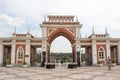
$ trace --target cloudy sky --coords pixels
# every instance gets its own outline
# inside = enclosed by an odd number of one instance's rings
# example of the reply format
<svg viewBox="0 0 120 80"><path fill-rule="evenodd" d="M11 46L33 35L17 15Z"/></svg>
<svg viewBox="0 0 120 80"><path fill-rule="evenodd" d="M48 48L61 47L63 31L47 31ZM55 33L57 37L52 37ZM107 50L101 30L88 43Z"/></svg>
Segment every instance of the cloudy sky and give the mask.
<svg viewBox="0 0 120 80"><path fill-rule="evenodd" d="M14 30L15 25L17 28L17 33L26 33L29 25L31 34L38 36L36 37L41 37L41 29L39 25L43 20L44 16L49 15L73 15L78 16L79 21L83 24L83 27L81 29L81 33L82 37L90 36L91 32L93 26L95 30L95 33L100 34L105 33L105 27L107 27L108 33L109 33L111 37L119 37L120 39L120 0L0 0L0 37L10 37ZM60 38L55 39L53 43L51 44L53 45L52 50L57 52L58 51L62 51L67 52L71 50L71 46L69 42L69 41L62 37L58 37ZM60 47L61 45L57 42L62 41L65 47L66 48L62 49L64 47ZM54 47L57 47L59 46L59 50ZM70 46L65 46L68 45ZM67 41L64 41L65 40Z"/></svg>

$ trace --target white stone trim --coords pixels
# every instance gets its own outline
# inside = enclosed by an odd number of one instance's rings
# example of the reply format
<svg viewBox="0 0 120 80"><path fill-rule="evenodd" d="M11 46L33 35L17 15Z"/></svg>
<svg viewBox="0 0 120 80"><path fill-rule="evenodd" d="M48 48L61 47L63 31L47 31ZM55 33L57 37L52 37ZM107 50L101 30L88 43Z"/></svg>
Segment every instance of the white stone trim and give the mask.
<svg viewBox="0 0 120 80"><path fill-rule="evenodd" d="M30 40L26 40L26 49L25 53L26 51L25 55L28 55L28 57L25 56L25 63L26 61L29 66L30 64Z"/></svg>
<svg viewBox="0 0 120 80"><path fill-rule="evenodd" d="M46 39L47 35L47 27L42 27L42 37L45 37Z"/></svg>
<svg viewBox="0 0 120 80"><path fill-rule="evenodd" d="M94 39L92 42L92 65L96 65L97 63L97 52L96 54L97 50L96 45L96 41Z"/></svg>
<svg viewBox="0 0 120 80"><path fill-rule="evenodd" d="M70 28L77 27L81 27L81 26L77 24L69 25L53 25L55 24L50 25L46 24L42 24L42 28L46 27L59 28Z"/></svg>
<svg viewBox="0 0 120 80"><path fill-rule="evenodd" d="M111 57L110 52L110 44L108 39L106 42L106 49L107 53L106 51L107 55L106 57L108 58L108 56Z"/></svg>
<svg viewBox="0 0 120 80"><path fill-rule="evenodd" d="M11 64L15 64L15 50L16 40L12 40L12 44L11 51Z"/></svg>
<svg viewBox="0 0 120 80"><path fill-rule="evenodd" d="M4 42L0 41L0 65L4 64L3 63L3 43Z"/></svg>
<svg viewBox="0 0 120 80"><path fill-rule="evenodd" d="M120 64L120 42L119 40L118 47L118 64Z"/></svg>
<svg viewBox="0 0 120 80"><path fill-rule="evenodd" d="M75 27L76 36L75 34L76 38L80 38L80 27Z"/></svg>
<svg viewBox="0 0 120 80"><path fill-rule="evenodd" d="M25 54L23 47L21 46L20 45L17 49L17 56L16 54L17 62L20 61L22 61L23 63L24 57L24 52ZM20 48L22 48L23 54L23 55L22 59L19 59L18 56L19 56L18 52Z"/></svg>
<svg viewBox="0 0 120 80"><path fill-rule="evenodd" d="M104 61L106 64L106 58L105 53L106 55L104 47L100 47L99 46L98 52L98 60L100 61ZM103 50L103 54L104 58L102 59L99 58L99 53L100 51L99 50L102 48Z"/></svg>

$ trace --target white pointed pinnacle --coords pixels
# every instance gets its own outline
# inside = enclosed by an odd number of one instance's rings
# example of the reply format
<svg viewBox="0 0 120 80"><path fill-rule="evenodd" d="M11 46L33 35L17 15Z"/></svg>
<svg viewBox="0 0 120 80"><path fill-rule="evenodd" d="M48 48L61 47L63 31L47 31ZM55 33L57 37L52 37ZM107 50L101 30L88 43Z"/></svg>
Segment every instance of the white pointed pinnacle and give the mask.
<svg viewBox="0 0 120 80"><path fill-rule="evenodd" d="M13 34L16 34L16 27L15 25Z"/></svg>
<svg viewBox="0 0 120 80"><path fill-rule="evenodd" d="M107 29L107 27L105 27L105 34L108 34Z"/></svg>
<svg viewBox="0 0 120 80"><path fill-rule="evenodd" d="M28 30L27 34L29 34L29 30L30 32L29 27L28 25Z"/></svg>
<svg viewBox="0 0 120 80"><path fill-rule="evenodd" d="M94 29L94 25L92 28L92 34L95 34Z"/></svg>
<svg viewBox="0 0 120 80"><path fill-rule="evenodd" d="M78 16L76 16L76 22L78 22Z"/></svg>
<svg viewBox="0 0 120 80"><path fill-rule="evenodd" d="M44 22L46 22L46 16L44 16Z"/></svg>

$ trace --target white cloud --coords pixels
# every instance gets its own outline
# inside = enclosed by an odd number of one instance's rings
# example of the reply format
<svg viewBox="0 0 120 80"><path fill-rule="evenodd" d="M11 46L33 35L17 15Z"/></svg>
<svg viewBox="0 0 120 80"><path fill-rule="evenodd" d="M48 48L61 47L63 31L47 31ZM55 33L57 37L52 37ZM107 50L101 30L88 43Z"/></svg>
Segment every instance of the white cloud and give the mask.
<svg viewBox="0 0 120 80"><path fill-rule="evenodd" d="M24 19L19 17L16 17L14 18L10 16L3 14L2 15L1 13L0 18L1 23L2 23L14 26L20 26L25 23Z"/></svg>
<svg viewBox="0 0 120 80"><path fill-rule="evenodd" d="M36 35L40 36L41 32L39 28L36 28L39 26L33 25L34 23L38 25L40 24L43 19L44 16L47 15L51 14L68 15L73 15L78 16L79 20L83 26L81 29L81 35L84 36L87 34L87 36L91 34L92 27L94 26L95 30L95 33L105 33L105 27L109 28L108 29L108 31L111 37L120 37L120 16L120 0L14 0L16 1L10 0L1 0L0 3L0 14L3 14L1 15L0 16L0 25L4 25L6 26L9 25L15 26L13 25L21 26L26 23L27 24L31 23L30 25L30 29L33 29L30 31L33 35L38 34ZM0 32L3 32L1 30L3 29L2 26L0 26ZM23 26L22 28L27 30L25 27L27 26ZM18 32L22 32L21 33L26 30L22 30ZM8 35L8 33L4 33L6 35ZM18 27L17 29L19 30ZM8 28L7 26L6 28ZM1 34L2 35L3 33Z"/></svg>

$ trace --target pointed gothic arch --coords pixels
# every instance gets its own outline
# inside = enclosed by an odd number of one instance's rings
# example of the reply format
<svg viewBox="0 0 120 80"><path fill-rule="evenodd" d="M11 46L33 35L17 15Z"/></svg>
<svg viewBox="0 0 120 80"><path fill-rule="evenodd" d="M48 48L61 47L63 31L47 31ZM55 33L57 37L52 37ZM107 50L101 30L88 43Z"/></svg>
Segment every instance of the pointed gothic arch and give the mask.
<svg viewBox="0 0 120 80"><path fill-rule="evenodd" d="M105 51L103 47L100 47L98 50L98 60L103 61L105 60Z"/></svg>
<svg viewBox="0 0 120 80"><path fill-rule="evenodd" d="M75 42L73 34L72 34L64 28L59 28L57 29L48 36L48 42L51 44L54 39L60 36L63 36L69 40L72 45L74 42Z"/></svg>
<svg viewBox="0 0 120 80"><path fill-rule="evenodd" d="M24 60L24 50L22 46L19 46L17 50L17 60L18 64L22 64Z"/></svg>
<svg viewBox="0 0 120 80"><path fill-rule="evenodd" d="M51 44L53 40L60 36L62 36L68 39L68 42L69 40L72 46L75 42L75 38L73 34L68 30L65 28L56 28L54 31L49 34L48 39L48 43ZM75 47L76 46L72 47L73 61L74 63L76 59L76 54L75 56L76 51ZM50 58L49 57L50 51L50 47L46 47L49 48L47 50L47 52L48 56L47 54L48 61L47 59L48 63Z"/></svg>

